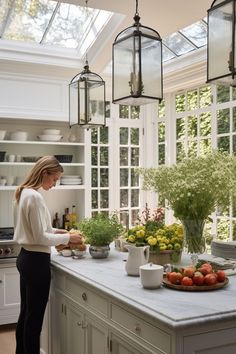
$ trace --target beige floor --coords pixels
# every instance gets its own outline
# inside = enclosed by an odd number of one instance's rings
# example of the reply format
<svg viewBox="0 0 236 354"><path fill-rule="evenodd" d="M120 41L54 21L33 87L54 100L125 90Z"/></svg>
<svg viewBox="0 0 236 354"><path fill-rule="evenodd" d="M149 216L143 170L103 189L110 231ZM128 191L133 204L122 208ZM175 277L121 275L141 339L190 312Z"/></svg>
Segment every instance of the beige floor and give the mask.
<svg viewBox="0 0 236 354"><path fill-rule="evenodd" d="M14 354L15 352L15 325L1 325L0 328L0 354Z"/></svg>

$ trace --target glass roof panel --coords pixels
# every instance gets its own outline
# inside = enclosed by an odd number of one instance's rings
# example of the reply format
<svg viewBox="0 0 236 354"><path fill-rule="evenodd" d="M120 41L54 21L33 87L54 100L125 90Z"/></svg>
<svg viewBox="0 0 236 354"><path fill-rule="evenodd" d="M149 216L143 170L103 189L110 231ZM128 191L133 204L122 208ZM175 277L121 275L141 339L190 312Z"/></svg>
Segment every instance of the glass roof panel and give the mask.
<svg viewBox="0 0 236 354"><path fill-rule="evenodd" d="M162 60L163 58L163 62L167 61L176 57L177 56L173 53L163 44L163 50L162 52L163 56Z"/></svg>
<svg viewBox="0 0 236 354"><path fill-rule="evenodd" d="M44 32L48 25L50 19L57 4L57 3L53 1L41 0L34 0L36 1L28 0L17 0L9 15L9 18L7 22L6 28L3 34L3 39L23 41L29 42L31 41L36 42L40 42Z"/></svg>
<svg viewBox="0 0 236 354"><path fill-rule="evenodd" d="M176 32L163 39L163 43L173 52L178 56L185 54L195 49L195 47L190 43L182 36L177 32Z"/></svg>
<svg viewBox="0 0 236 354"><path fill-rule="evenodd" d="M0 0L0 36L1 36L3 29L4 25L4 21L5 22L7 18L7 14L11 5L11 2L7 0Z"/></svg>
<svg viewBox="0 0 236 354"><path fill-rule="evenodd" d="M87 31L84 31L83 40L80 42L82 43L80 49L81 54L83 55L91 44L95 41L98 35L107 23L108 21L111 17L112 13L107 11L101 10L100 10L98 14L94 19L93 23L89 27Z"/></svg>
<svg viewBox="0 0 236 354"><path fill-rule="evenodd" d="M51 45L56 45L68 48L77 48L79 42L80 42L83 35L84 31L87 26L89 20L94 16L94 12L97 12L97 10L87 9L83 7L68 4L64 3L61 3L51 25L49 30L46 35L43 43Z"/></svg>
<svg viewBox="0 0 236 354"><path fill-rule="evenodd" d="M79 55L84 54L88 48L96 39L99 34L113 14L112 12L100 10L49 0L0 0L0 39L21 41L24 42L34 42L43 45L48 45L74 49L80 47Z"/></svg>
<svg viewBox="0 0 236 354"><path fill-rule="evenodd" d="M207 25L201 21L199 21L179 31L183 34L192 42L198 47L201 47L207 44Z"/></svg>

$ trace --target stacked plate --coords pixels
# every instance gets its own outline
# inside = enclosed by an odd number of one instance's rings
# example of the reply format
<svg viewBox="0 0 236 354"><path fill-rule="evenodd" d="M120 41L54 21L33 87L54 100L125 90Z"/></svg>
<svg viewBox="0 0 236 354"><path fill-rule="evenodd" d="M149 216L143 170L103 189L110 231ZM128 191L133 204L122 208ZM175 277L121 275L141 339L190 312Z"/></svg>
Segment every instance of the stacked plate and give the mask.
<svg viewBox="0 0 236 354"><path fill-rule="evenodd" d="M60 180L60 183L63 185L78 185L82 184L82 180L81 176L75 175L63 175Z"/></svg>
<svg viewBox="0 0 236 354"><path fill-rule="evenodd" d="M220 257L227 259L236 259L236 241L230 241L226 242L220 241L212 241L211 246L211 254L215 256Z"/></svg>
<svg viewBox="0 0 236 354"><path fill-rule="evenodd" d="M41 135L38 136L38 139L42 141L60 141L63 137L63 136L59 134L61 134L60 130L56 129L44 129Z"/></svg>

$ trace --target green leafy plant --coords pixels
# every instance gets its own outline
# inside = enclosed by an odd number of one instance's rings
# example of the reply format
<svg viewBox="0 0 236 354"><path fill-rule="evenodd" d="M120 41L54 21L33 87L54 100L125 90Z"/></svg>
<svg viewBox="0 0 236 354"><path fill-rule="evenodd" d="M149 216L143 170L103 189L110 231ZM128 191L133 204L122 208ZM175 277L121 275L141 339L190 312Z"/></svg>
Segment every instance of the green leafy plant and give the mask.
<svg viewBox="0 0 236 354"><path fill-rule="evenodd" d="M214 151L203 156L186 158L181 162L172 166L162 166L158 168L143 169L139 169L139 173L143 176L144 190L153 190L158 193L160 197L167 200L176 217L182 220L197 220L195 219L204 220L214 211L217 206L223 208L228 207L231 198L235 197L236 193L236 157L219 151Z"/></svg>
<svg viewBox="0 0 236 354"><path fill-rule="evenodd" d="M116 214L114 213L108 216L101 213L98 214L91 218L86 218L82 220L79 224L79 229L83 234L86 240L86 242L93 246L101 246L108 245L123 231L123 227L120 223L118 218Z"/></svg>

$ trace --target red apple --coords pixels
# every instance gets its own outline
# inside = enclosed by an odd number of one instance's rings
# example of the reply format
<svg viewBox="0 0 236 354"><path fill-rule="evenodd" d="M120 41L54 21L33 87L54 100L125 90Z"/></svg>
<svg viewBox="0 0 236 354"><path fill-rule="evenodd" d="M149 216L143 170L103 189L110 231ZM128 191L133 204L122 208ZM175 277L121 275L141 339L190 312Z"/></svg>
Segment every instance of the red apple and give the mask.
<svg viewBox="0 0 236 354"><path fill-rule="evenodd" d="M204 282L204 276L200 271L196 271L194 274L192 280L193 278L193 283L196 285L202 285Z"/></svg>
<svg viewBox="0 0 236 354"><path fill-rule="evenodd" d="M210 273L210 274L205 275L204 282L206 285L215 285L217 282L217 277L214 273Z"/></svg>
<svg viewBox="0 0 236 354"><path fill-rule="evenodd" d="M225 272L222 270L218 270L216 271L217 281L220 282L224 282L226 278Z"/></svg>

